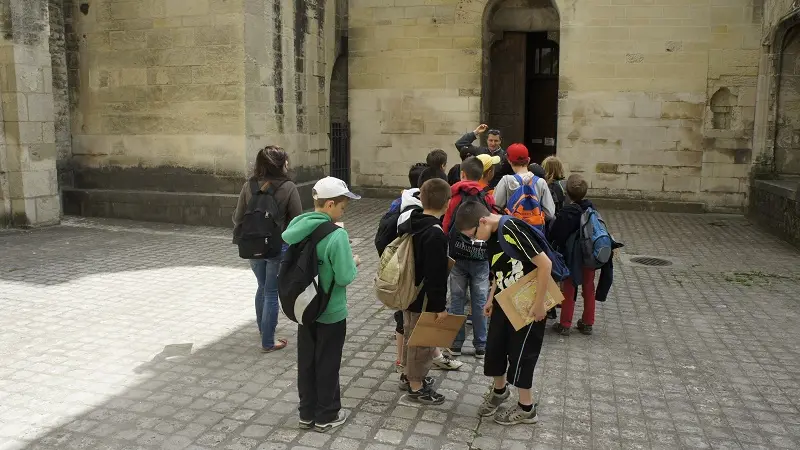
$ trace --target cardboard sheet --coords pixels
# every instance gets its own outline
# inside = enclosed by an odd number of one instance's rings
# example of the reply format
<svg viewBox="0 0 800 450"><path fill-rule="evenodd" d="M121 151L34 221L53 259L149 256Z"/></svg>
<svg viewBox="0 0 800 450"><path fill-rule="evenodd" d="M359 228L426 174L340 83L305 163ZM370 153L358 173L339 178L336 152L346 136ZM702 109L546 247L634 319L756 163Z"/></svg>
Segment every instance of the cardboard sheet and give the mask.
<svg viewBox="0 0 800 450"><path fill-rule="evenodd" d="M466 320L466 315L448 315L446 319L441 323L435 323L436 313L427 312L422 314L408 342L408 346L433 347L438 347L449 348L452 344L459 330Z"/></svg>
<svg viewBox="0 0 800 450"><path fill-rule="evenodd" d="M495 298L502 308L515 330L519 330L532 322L533 318L529 315L529 311L532 306L538 286L537 279L538 270L534 270L521 278L515 283L495 296ZM559 286L552 278L548 277L547 292L545 298L545 309L549 310L564 301L564 298Z"/></svg>

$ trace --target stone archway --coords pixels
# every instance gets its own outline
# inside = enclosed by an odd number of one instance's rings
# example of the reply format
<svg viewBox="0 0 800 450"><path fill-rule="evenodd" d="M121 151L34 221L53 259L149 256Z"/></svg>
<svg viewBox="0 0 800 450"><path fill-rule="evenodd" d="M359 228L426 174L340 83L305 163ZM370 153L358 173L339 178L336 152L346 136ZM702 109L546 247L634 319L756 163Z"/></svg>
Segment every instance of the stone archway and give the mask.
<svg viewBox="0 0 800 450"><path fill-rule="evenodd" d="M557 7L552 0L490 0L486 6L482 17L483 39L481 119L491 127L501 129L505 143L522 142L530 149L532 161L539 162L547 156L555 153L557 140L559 40L560 18Z"/></svg>
<svg viewBox="0 0 800 450"><path fill-rule="evenodd" d="M800 175L800 25L795 25L786 32L781 41L777 87L774 154L774 165L779 174Z"/></svg>

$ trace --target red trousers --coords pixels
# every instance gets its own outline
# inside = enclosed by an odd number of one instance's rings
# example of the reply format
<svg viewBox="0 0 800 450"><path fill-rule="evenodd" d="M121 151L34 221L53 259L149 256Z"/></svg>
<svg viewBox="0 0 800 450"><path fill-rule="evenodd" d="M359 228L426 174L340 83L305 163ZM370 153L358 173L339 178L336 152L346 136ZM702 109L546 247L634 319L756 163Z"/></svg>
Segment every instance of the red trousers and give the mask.
<svg viewBox="0 0 800 450"><path fill-rule="evenodd" d="M584 309L582 317L582 322L587 325L594 325L595 317L595 269L584 268L582 273L583 279L581 288L584 301ZM573 285L572 278L567 278L562 285L562 292L565 298L562 304L560 319L561 325L568 328L572 326L572 320L576 302L576 287Z"/></svg>

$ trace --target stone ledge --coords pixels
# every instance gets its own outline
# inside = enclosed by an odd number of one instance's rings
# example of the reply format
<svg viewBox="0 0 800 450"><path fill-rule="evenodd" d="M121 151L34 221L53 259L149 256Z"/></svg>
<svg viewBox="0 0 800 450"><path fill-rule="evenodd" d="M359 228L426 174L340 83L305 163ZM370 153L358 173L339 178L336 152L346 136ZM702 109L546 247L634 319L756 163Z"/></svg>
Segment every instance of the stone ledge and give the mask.
<svg viewBox="0 0 800 450"><path fill-rule="evenodd" d="M596 197L589 198L600 211L604 209L638 211L678 213L699 214L707 213L706 207L703 203L695 202L688 202L657 200L618 198Z"/></svg>
<svg viewBox="0 0 800 450"><path fill-rule="evenodd" d="M217 226L228 227L232 226L232 217L238 201L238 194L199 193L193 192L172 192L136 190L91 189L63 188L62 192L63 214L93 217L101 217L194 225ZM297 184L305 210L313 207L311 192L314 182Z"/></svg>
<svg viewBox="0 0 800 450"><path fill-rule="evenodd" d="M755 180L750 186L750 201L747 215L755 222L762 227L786 240L793 245L800 247L800 178L792 178L777 180Z"/></svg>
<svg viewBox="0 0 800 450"><path fill-rule="evenodd" d="M768 192L771 194L789 199L796 202L800 202L800 178L798 179L763 180L754 180L754 184L757 189Z"/></svg>

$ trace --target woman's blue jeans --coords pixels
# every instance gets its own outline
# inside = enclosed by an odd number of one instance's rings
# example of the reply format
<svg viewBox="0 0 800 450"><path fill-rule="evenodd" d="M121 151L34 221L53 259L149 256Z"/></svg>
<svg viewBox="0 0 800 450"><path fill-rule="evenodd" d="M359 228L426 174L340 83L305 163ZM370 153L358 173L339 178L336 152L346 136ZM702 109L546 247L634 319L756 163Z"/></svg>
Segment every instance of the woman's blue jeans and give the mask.
<svg viewBox="0 0 800 450"><path fill-rule="evenodd" d="M278 300L278 274L280 266L281 256L269 259L260 259L250 260L251 267L257 279L258 287L255 297L255 305L257 322L262 340L262 346L266 349L272 348L275 344L275 330L277 326L279 309Z"/></svg>

